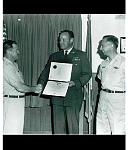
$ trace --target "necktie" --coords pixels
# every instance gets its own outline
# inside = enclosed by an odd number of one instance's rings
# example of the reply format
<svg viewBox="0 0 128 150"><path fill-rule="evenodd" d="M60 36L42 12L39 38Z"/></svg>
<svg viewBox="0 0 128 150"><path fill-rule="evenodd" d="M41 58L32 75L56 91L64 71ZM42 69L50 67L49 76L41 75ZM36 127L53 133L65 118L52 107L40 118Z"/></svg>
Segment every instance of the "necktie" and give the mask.
<svg viewBox="0 0 128 150"><path fill-rule="evenodd" d="M65 54L65 58L64 56L65 62L69 61L67 59L68 54L67 53L68 51L66 49Z"/></svg>
<svg viewBox="0 0 128 150"><path fill-rule="evenodd" d="M68 52L66 49L65 54L65 56L69 55L67 54Z"/></svg>

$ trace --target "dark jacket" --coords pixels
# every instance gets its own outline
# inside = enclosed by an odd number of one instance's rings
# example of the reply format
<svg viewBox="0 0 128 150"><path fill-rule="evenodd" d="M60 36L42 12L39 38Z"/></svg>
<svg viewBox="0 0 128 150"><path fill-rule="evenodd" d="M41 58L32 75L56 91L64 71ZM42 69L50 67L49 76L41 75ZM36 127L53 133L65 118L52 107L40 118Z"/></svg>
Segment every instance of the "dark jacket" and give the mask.
<svg viewBox="0 0 128 150"><path fill-rule="evenodd" d="M52 96L52 104L59 105L69 106L74 105L81 105L83 98L83 96L82 87L87 84L87 83L90 79L92 75L92 72L91 65L88 60L85 52L78 50L77 51L74 47L70 52L69 54L66 62L69 63L73 64L71 77L71 81L73 81L75 82L75 86L71 87L69 87L65 98L61 97ZM40 75L40 76L37 83L43 85L43 89L44 88L47 82L49 75L50 66L51 62L57 62L64 63L65 61L64 57L64 53L62 49L61 51L56 52L50 55L49 59L44 69Z"/></svg>

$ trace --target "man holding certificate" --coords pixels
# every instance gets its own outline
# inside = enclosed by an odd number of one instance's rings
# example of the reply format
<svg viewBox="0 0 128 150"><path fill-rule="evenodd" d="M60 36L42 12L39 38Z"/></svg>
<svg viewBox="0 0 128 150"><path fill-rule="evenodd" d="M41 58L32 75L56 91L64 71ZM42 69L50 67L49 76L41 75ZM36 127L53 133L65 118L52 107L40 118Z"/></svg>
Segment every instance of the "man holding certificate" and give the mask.
<svg viewBox="0 0 128 150"><path fill-rule="evenodd" d="M53 129L53 134L79 134L79 114L82 104L83 96L82 87L87 84L87 83L90 79L92 75L92 71L91 66L87 58L86 53L79 50L76 50L73 46L74 40L74 36L73 32L68 30L65 30L60 32L59 37L59 45L61 49L61 50L50 55L49 59L47 63L38 80L37 91L39 94L41 91L45 91L47 95L47 93L46 86L55 87L50 83L51 81L55 84L61 84L60 88L64 90L66 89L66 94L62 96L56 94L51 96L52 111ZM58 72L60 72L60 77L58 77L55 74L57 70L58 67ZM62 69L59 69L60 64L61 66ZM68 86L67 90L66 88L67 84ZM52 80L49 82L48 80ZM57 83L56 82L57 79Z"/></svg>

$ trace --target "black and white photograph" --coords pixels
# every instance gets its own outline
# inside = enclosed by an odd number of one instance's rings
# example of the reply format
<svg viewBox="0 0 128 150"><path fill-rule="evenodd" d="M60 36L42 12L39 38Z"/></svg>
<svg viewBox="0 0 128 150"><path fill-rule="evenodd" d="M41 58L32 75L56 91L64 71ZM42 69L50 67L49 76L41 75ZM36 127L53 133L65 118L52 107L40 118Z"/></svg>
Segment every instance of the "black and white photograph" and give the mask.
<svg viewBox="0 0 128 150"><path fill-rule="evenodd" d="M127 119L125 111L127 106L126 99L126 78L127 76L125 68L126 67L125 58L127 58L126 48L126 42L122 39L127 37L126 30L126 23L127 17L125 7L125 1L91 1L38 1L27 1L3 0L3 10L1 18L1 33L2 37L1 42L1 74L2 78L1 83L2 88L0 105L1 115L1 119L0 123L2 138L3 149L31 149L29 148L39 149L45 147L55 149L59 148L68 149L75 147L92 149L92 147L100 149L108 149L117 148L123 150L126 143Z"/></svg>
<svg viewBox="0 0 128 150"><path fill-rule="evenodd" d="M6 135L84 135L126 135L125 126L125 53L124 41L125 33L125 14L3 14L3 134ZM50 81L49 77L52 64L57 64L51 69L58 70L54 76L54 80L62 75L65 78L70 75L70 79L65 82L66 90L59 89L60 85L57 83L55 87L50 83L45 95L44 90L48 82L53 83L52 78ZM72 65L71 73L68 72L68 64ZM63 67L63 63L67 68L59 69L56 67ZM61 90L61 93L54 94L53 91L59 91ZM60 84L62 89L65 89L64 85ZM52 92L48 94L49 88Z"/></svg>

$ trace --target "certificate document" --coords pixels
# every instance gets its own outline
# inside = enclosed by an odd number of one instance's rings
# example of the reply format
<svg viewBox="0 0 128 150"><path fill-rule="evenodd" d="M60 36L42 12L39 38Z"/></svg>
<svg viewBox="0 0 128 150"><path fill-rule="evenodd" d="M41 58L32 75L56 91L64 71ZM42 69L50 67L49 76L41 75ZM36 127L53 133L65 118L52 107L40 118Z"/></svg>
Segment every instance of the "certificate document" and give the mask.
<svg viewBox="0 0 128 150"><path fill-rule="evenodd" d="M47 83L43 92L43 94L47 95L60 96L65 97L68 89L69 84L68 82L70 81L72 69L72 64L65 63L51 62L51 65L49 74L49 78Z"/></svg>
<svg viewBox="0 0 128 150"><path fill-rule="evenodd" d="M49 76L49 80L63 81L67 82L70 81L72 68L72 64L67 63L63 63L51 62L51 64Z"/></svg>
<svg viewBox="0 0 128 150"><path fill-rule="evenodd" d="M52 81L48 81L45 88L43 92L43 94L47 95L60 96L65 97L66 95L66 93L68 89L69 83L63 82Z"/></svg>

